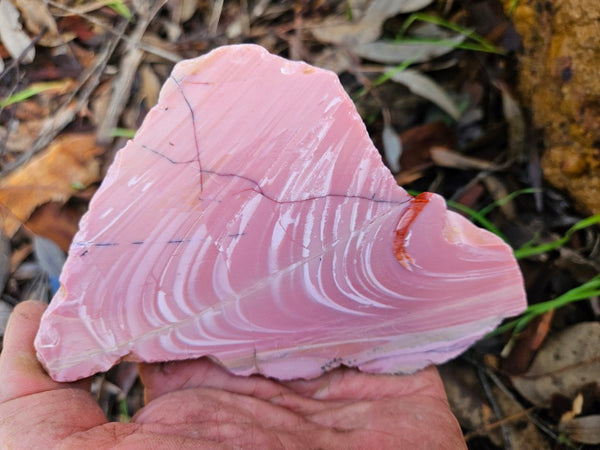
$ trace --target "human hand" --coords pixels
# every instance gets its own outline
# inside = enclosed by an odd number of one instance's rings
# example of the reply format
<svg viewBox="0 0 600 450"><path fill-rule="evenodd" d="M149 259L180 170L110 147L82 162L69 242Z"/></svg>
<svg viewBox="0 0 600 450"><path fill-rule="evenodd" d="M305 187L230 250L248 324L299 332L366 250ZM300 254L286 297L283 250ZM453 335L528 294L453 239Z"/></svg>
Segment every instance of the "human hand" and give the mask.
<svg viewBox="0 0 600 450"><path fill-rule="evenodd" d="M50 378L36 359L33 342L45 304L29 301L16 306L7 328L0 360L0 441L5 447L18 449L57 448L197 449L208 448L277 448L292 449L315 448L347 449L422 448L451 449L466 448L458 423L450 411L439 375L433 367L410 376L368 375L349 369L339 369L309 381L278 382L258 376L240 377L232 375L207 359L169 363L140 365L140 374L145 387L146 405L127 423L109 422L89 392L89 380L72 383L57 383Z"/></svg>

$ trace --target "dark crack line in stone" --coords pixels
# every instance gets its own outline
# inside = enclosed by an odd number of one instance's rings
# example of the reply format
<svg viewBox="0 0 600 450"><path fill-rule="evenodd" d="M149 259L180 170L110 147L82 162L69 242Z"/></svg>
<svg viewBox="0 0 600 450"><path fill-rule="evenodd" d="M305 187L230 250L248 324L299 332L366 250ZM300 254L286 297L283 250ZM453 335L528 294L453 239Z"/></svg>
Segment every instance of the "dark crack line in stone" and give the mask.
<svg viewBox="0 0 600 450"><path fill-rule="evenodd" d="M266 193L259 183L253 179L243 175L232 173L223 173L201 168L201 163L194 110L186 97L180 84L175 78L171 77L176 84L189 109L193 123L194 138L197 152L196 158L184 161L178 161L173 159L161 152L144 144L140 144L141 148L149 151L166 160L171 164L175 165L197 163L199 168L201 191L203 190L203 175L206 174L221 177L236 178L244 180L254 185L250 188L239 192L251 191L256 193L268 200L279 205L300 203L329 198L335 198L356 199L369 201L375 203L398 205L409 203L413 200L413 196L403 201L395 201L375 198L375 192L370 196L340 194L332 193L295 200L286 200L278 199ZM74 245L82 247L111 247L119 245L119 243L96 243L74 242ZM168 244L178 244L191 242L189 239L172 239L165 242ZM130 245L141 245L145 243L144 241L132 241ZM230 238L237 238L245 233L241 233L236 235L229 235ZM87 249L79 255L84 256L89 253ZM288 234L284 226L278 221L279 225L283 228L285 233ZM290 238L294 243L294 239Z"/></svg>
<svg viewBox="0 0 600 450"><path fill-rule="evenodd" d="M169 77L174 81L177 86L178 90L181 94L189 110L192 122L192 126L193 132L196 151L196 156L195 160L198 165L200 181L200 193L204 192L203 191L203 178L204 170L203 172L200 156L200 150L197 130L196 127L196 118L195 111L185 94L183 88L181 84L174 76Z"/></svg>
<svg viewBox="0 0 600 450"><path fill-rule="evenodd" d="M144 144L140 144L142 148L151 152L165 159L170 162L170 163L175 165L184 164L189 164L195 162L196 162L196 158L185 161L176 161L164 154Z"/></svg>
<svg viewBox="0 0 600 450"><path fill-rule="evenodd" d="M272 202L279 204L292 204L328 198L338 198L357 199L370 201L374 203L378 203L398 205L409 203L412 199L412 197L402 201L395 201L375 198L375 192L370 196L341 194L331 193L318 196L307 197L303 199L287 200L278 199L266 193L257 181L243 175L232 173L225 173L201 168L201 172L208 175L213 175L221 177L238 178L246 181L253 185L249 190L255 192ZM165 159L170 163L175 165L192 163L197 161L194 159L183 161L176 161L157 150L149 147L141 143L141 147ZM242 189L238 194L247 191Z"/></svg>

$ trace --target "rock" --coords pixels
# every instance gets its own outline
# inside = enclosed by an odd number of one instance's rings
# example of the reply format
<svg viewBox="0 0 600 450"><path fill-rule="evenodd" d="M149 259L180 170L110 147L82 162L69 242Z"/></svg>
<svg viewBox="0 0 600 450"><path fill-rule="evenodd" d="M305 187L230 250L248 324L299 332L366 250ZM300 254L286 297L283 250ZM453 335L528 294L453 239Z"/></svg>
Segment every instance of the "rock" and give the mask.
<svg viewBox="0 0 600 450"><path fill-rule="evenodd" d="M507 316L521 312L526 304L521 275L510 248L498 238L446 209L442 198L431 193L413 197L399 187L374 147L357 112L334 73L274 56L254 44L220 48L202 57L178 64L161 91L159 103L148 115L133 141L118 153L79 228L60 279L62 286L44 315L35 344L41 362L57 381L75 380L109 368L121 359L150 362L210 357L238 375L260 374L281 379L310 378L343 364L376 373L411 372L456 356Z"/></svg>
<svg viewBox="0 0 600 450"><path fill-rule="evenodd" d="M518 2L513 14L514 24L523 39L523 52L520 57L520 89L523 99L531 107L534 124L543 130L546 151L542 161L545 176L554 186L568 191L582 210L596 214L600 213L600 91L600 39L600 3L596 0L574 0L567 2L556 0L541 1L535 0L523 0ZM503 0L508 10L513 1Z"/></svg>

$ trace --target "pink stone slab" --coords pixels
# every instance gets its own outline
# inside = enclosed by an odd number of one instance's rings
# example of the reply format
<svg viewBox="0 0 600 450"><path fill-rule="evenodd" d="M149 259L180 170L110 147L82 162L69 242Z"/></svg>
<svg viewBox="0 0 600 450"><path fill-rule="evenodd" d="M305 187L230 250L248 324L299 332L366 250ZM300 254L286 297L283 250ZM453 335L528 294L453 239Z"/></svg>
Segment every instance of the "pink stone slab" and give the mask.
<svg viewBox="0 0 600 450"><path fill-rule="evenodd" d="M311 378L342 364L377 373L410 372L455 357L506 317L521 312L526 305L522 279L510 248L494 235L477 228L457 214L447 211L442 197L426 193L415 199L398 187L369 138L366 129L335 74L302 63L286 61L255 45L221 47L202 57L179 63L162 89L158 105L151 110L135 138L119 151L74 238L61 278L62 286L44 315L35 343L39 359L54 379L67 382L104 371L122 359L151 362L197 358L208 355L238 375L261 374L282 379Z"/></svg>

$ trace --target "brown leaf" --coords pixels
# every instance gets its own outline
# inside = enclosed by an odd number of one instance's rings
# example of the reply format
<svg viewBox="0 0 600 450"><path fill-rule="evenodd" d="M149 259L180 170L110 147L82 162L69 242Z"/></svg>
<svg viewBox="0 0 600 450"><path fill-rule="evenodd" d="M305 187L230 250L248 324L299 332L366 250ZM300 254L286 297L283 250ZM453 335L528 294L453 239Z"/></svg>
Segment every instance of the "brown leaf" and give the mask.
<svg viewBox="0 0 600 450"><path fill-rule="evenodd" d="M502 178L491 175L487 175L481 179L488 191L495 201L499 201L507 197L510 193L510 192ZM513 221L516 220L517 214L515 209L514 202L510 201L511 202L504 202L499 204L499 208L508 219Z"/></svg>
<svg viewBox="0 0 600 450"><path fill-rule="evenodd" d="M560 419L560 423L564 423L569 421L573 419L577 416L581 414L583 406L583 396L580 392L572 402L571 409L567 411L562 414Z"/></svg>
<svg viewBox="0 0 600 450"><path fill-rule="evenodd" d="M363 58L373 61L386 64L398 64L410 60L413 64L418 63L426 62L448 53L454 50L452 46L443 46L436 43L429 44L418 42L396 43L392 41L379 40L374 42L360 43L352 46L352 51L357 55ZM449 39L450 42L454 41L458 46L464 39L463 35Z"/></svg>
<svg viewBox="0 0 600 450"><path fill-rule="evenodd" d="M352 15L359 20L350 21L343 17L329 17L314 23L311 30L316 39L323 43L348 44L355 45L372 42L378 38L381 34L381 28L386 19L401 13L409 13L423 8L432 3L432 0L407 0L403 1L391 0L375 0L364 4L368 7L362 11L354 9Z"/></svg>
<svg viewBox="0 0 600 450"><path fill-rule="evenodd" d="M0 0L0 39L10 54L13 59L17 59L25 52L25 56L20 60L24 63L28 63L32 62L35 56L35 49L29 37L23 32L22 27L19 21L20 16L18 11L9 0Z"/></svg>
<svg viewBox="0 0 600 450"><path fill-rule="evenodd" d="M479 183L471 183L465 187L455 199L456 202L460 204L468 207L474 209L485 191L484 187Z"/></svg>
<svg viewBox="0 0 600 450"><path fill-rule="evenodd" d="M33 251L33 245L30 243L26 243L17 248L12 252L10 260L10 274L14 273L21 264L30 256Z"/></svg>
<svg viewBox="0 0 600 450"><path fill-rule="evenodd" d="M489 161L481 159L466 156L454 151L439 147L431 149L431 156L435 164L442 167L461 169L466 170L470 169L481 170L498 170L499 166Z"/></svg>
<svg viewBox="0 0 600 450"><path fill-rule="evenodd" d="M174 0L165 4L171 11L171 17L174 22L179 23L183 23L190 19L197 10L198 8L198 4L197 0Z"/></svg>
<svg viewBox="0 0 600 450"><path fill-rule="evenodd" d="M510 158L519 162L525 162L526 127L525 120L519 103L510 91L506 84L498 81L495 84L501 92L503 104L503 111L505 119L508 125L508 141Z"/></svg>
<svg viewBox="0 0 600 450"><path fill-rule="evenodd" d="M430 148L437 146L455 147L456 142L456 138L452 129L442 122L433 122L411 128L400 133L403 151L400 160L401 173L395 178L399 184L404 184L415 180L422 176L422 171L432 166L432 162L430 154Z"/></svg>
<svg viewBox="0 0 600 450"><path fill-rule="evenodd" d="M317 40L323 43L344 44L357 45L374 41L380 36L382 22L376 21L364 21L348 22L345 18L331 17L320 21L311 28L311 32Z"/></svg>
<svg viewBox="0 0 600 450"><path fill-rule="evenodd" d="M67 252L74 235L78 229L78 224L83 212L63 205L62 203L54 202L49 202L37 208L26 223L27 228L33 233L50 239L56 243L63 251Z"/></svg>
<svg viewBox="0 0 600 450"><path fill-rule="evenodd" d="M600 415L592 415L588 416L580 417L559 425L559 430L564 433L570 438L575 441L586 444L600 444Z"/></svg>
<svg viewBox="0 0 600 450"><path fill-rule="evenodd" d="M452 411L463 428L467 430L482 430L477 434L488 436L493 443L500 446L503 441L498 429L486 431L486 427L496 420L497 420L485 396L475 370L474 367L465 364L458 361L452 361L439 367L440 373L449 402Z"/></svg>
<svg viewBox="0 0 600 450"><path fill-rule="evenodd" d="M562 331L558 334L547 339L535 358L529 370L524 374L510 377L514 386L521 394L535 405L543 407L549 406L552 395L556 393L573 398L582 386L600 379L600 324L596 322L582 322Z"/></svg>
<svg viewBox="0 0 600 450"><path fill-rule="evenodd" d="M58 31L57 25L53 17L48 10L45 2L37 0L14 0L15 6L21 11L26 27L33 36L41 33L45 30L38 42L42 46L54 47L65 43L65 38Z"/></svg>
<svg viewBox="0 0 600 450"><path fill-rule="evenodd" d="M508 355L501 365L505 372L514 375L524 373L529 366L533 358L545 339L550 329L550 325L555 310L551 310L533 319L516 339Z"/></svg>
<svg viewBox="0 0 600 450"><path fill-rule="evenodd" d="M440 367L440 372L451 408L463 428L469 431L466 435L467 440L476 436L486 436L497 446L507 448L539 450L549 448L534 424L527 417L527 411L522 409L496 385L492 385L486 396L481 385L481 381L474 368L458 361L453 361ZM491 404L488 395L492 397L494 409ZM498 418L494 410L499 414Z"/></svg>
<svg viewBox="0 0 600 450"><path fill-rule="evenodd" d="M498 386L494 384L491 387L491 394L494 398L501 412L501 419L504 424L504 431L503 436L508 442L502 447L523 450L535 450L552 449L548 442L542 435L534 423L528 417L524 410Z"/></svg>
<svg viewBox="0 0 600 450"><path fill-rule="evenodd" d="M8 152L24 152L30 149L41 126L41 120L32 119L27 121L20 121L14 126L7 128L0 126L0 142L4 143L3 151Z"/></svg>
<svg viewBox="0 0 600 450"><path fill-rule="evenodd" d="M413 93L432 102L455 120L459 119L461 113L454 101L437 82L433 79L416 70L407 69L396 73L391 76L391 80L404 85ZM394 70L391 66L388 70Z"/></svg>
<svg viewBox="0 0 600 450"><path fill-rule="evenodd" d="M2 208L0 214L4 219L4 230L8 236L14 235L21 223L26 221L37 207L50 201L64 202L78 190L91 184L99 179L99 163L95 157L101 153L102 149L95 144L95 138L93 134L68 134L56 139L45 151L0 181L0 204Z"/></svg>
<svg viewBox="0 0 600 450"><path fill-rule="evenodd" d="M144 99L148 109L156 105L158 101L158 97L161 86L161 82L158 77L149 64L142 64L139 72L141 79L141 88L137 95L137 99L140 103Z"/></svg>

